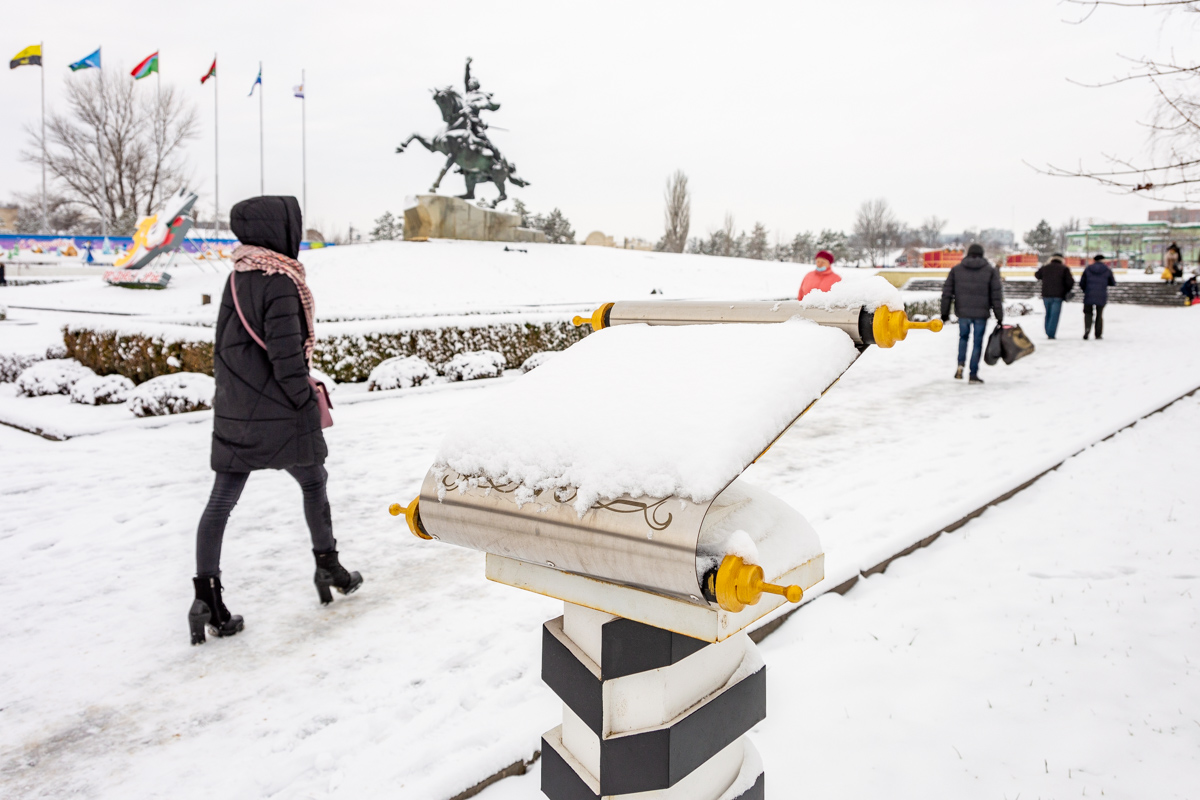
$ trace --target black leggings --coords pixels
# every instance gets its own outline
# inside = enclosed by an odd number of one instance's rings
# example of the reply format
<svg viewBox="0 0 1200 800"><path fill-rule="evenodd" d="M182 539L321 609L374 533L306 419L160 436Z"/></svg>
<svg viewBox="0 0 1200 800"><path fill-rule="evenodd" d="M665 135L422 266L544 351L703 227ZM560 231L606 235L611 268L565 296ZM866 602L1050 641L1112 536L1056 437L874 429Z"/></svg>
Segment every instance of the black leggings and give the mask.
<svg viewBox="0 0 1200 800"><path fill-rule="evenodd" d="M197 533L196 548L197 576L215 576L219 574L222 542L227 521L242 492L249 477L249 473L235 473L217 472L208 503L201 517ZM303 507L314 550L318 552L327 552L334 549L336 544L333 536L330 507L326 492L327 472L321 464L302 467L294 467L286 470L300 485L303 495Z"/></svg>

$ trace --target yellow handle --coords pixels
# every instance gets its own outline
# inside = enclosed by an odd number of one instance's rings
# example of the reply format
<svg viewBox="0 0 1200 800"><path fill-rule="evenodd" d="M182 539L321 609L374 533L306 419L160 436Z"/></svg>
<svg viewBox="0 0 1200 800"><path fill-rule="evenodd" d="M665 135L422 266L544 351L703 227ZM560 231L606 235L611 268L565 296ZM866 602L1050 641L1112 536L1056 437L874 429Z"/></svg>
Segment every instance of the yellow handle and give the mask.
<svg viewBox="0 0 1200 800"><path fill-rule="evenodd" d="M612 307L614 303L606 303L598 308L591 316L587 318L576 315L572 321L573 325L577 327L586 324L590 325L595 332L605 327L604 319L605 315Z"/></svg>
<svg viewBox="0 0 1200 800"><path fill-rule="evenodd" d="M783 586L768 583L763 580L763 571L760 566L747 564L738 556L727 555L723 560L715 579L714 593L721 609L737 613L747 606L757 604L763 593L769 593L785 597L790 602L797 603L803 598L803 588L797 585Z"/></svg>
<svg viewBox="0 0 1200 800"><path fill-rule="evenodd" d="M404 515L407 524L411 532L419 538L426 540L430 540L434 538L425 532L419 516L419 497L417 497L407 506L402 506L398 503L394 503L389 506L389 513L393 516Z"/></svg>
<svg viewBox="0 0 1200 800"><path fill-rule="evenodd" d="M939 318L925 322L915 322L908 319L905 311L892 311L886 306L881 306L875 311L872 327L876 345L882 348L890 348L897 342L905 339L908 331L916 329L937 332L942 331L943 323Z"/></svg>

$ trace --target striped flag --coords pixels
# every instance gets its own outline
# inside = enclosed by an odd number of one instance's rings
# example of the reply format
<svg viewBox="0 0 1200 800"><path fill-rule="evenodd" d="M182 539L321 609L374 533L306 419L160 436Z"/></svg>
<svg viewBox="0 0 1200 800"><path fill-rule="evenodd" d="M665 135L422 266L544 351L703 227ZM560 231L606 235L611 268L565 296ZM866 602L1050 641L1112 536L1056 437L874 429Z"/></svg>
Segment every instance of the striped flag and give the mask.
<svg viewBox="0 0 1200 800"><path fill-rule="evenodd" d="M217 74L217 64L215 56L209 70L200 80L201 84L203 84L211 77L215 77Z"/></svg>
<svg viewBox="0 0 1200 800"><path fill-rule="evenodd" d="M20 51L10 62L10 69L14 69L21 66L31 65L42 66L42 47L40 44L27 47Z"/></svg>
<svg viewBox="0 0 1200 800"><path fill-rule="evenodd" d="M141 62L132 70L131 74L135 80L139 80L153 73L159 72L159 53L156 51Z"/></svg>
<svg viewBox="0 0 1200 800"><path fill-rule="evenodd" d="M248 96L252 96L256 87L262 85L262 71L261 65L257 76Z"/></svg>

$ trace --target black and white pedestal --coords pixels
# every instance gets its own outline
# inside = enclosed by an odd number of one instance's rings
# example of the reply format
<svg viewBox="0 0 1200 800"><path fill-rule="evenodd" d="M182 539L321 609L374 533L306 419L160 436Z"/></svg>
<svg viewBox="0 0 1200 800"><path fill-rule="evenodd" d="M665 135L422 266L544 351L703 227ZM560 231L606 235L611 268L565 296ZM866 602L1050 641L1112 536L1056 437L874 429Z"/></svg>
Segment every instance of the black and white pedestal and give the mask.
<svg viewBox="0 0 1200 800"><path fill-rule="evenodd" d="M563 701L563 723L542 736L542 792L551 800L757 800L765 797L762 761L745 734L766 716L766 668L757 650L745 632L711 643L567 602L563 616L544 624L541 677Z"/></svg>

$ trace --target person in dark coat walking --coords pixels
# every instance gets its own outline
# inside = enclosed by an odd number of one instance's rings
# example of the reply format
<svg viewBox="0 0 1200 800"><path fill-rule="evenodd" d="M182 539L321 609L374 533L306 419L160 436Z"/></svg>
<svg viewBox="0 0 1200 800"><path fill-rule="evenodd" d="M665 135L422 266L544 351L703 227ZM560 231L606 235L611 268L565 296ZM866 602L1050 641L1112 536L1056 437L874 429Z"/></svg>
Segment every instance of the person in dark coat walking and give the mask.
<svg viewBox="0 0 1200 800"><path fill-rule="evenodd" d="M243 629L243 617L229 613L221 598L220 555L225 525L253 470L284 469L299 483L317 567L314 579L322 603L332 602L331 586L348 595L363 583L359 572L349 572L339 563L326 490L327 473L323 465L327 452L316 394L308 379L314 342L314 307L303 265L297 261L302 235L301 209L295 197L264 196L245 200L232 207L229 224L241 244L233 253L234 270L226 284L217 320L214 351L215 392L211 463L216 479L197 531L195 599L188 616L193 645L205 642L205 630L218 637L234 635ZM256 342L251 330L266 344Z"/></svg>
<svg viewBox="0 0 1200 800"><path fill-rule="evenodd" d="M1034 277L1041 282L1041 292L1045 308L1045 331L1048 339L1055 339L1062 305L1075 285L1075 280L1070 270L1064 263L1062 254L1054 253L1047 264L1037 270Z"/></svg>
<svg viewBox="0 0 1200 800"><path fill-rule="evenodd" d="M989 312L994 314L999 325L1003 319L1003 293L999 271L984 258L983 246L972 244L962 262L951 269L944 284L941 301L941 320L949 322L952 302L960 327L960 335L956 379L961 379L966 361L968 343L973 331L974 339L970 362L969 383L982 384L978 371L983 345L983 337Z"/></svg>
<svg viewBox="0 0 1200 800"><path fill-rule="evenodd" d="M1092 264L1085 268L1079 282L1080 288L1083 292L1085 332L1083 338L1089 339L1094 320L1097 341L1103 337L1103 308L1107 303L1108 287L1116 285L1114 274L1104 260L1104 256L1097 254Z"/></svg>
<svg viewBox="0 0 1200 800"><path fill-rule="evenodd" d="M1172 242L1167 249L1164 258L1164 272L1163 277L1170 283L1174 283L1176 279L1182 277L1183 273L1183 259L1181 251L1176 242Z"/></svg>

